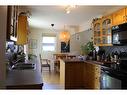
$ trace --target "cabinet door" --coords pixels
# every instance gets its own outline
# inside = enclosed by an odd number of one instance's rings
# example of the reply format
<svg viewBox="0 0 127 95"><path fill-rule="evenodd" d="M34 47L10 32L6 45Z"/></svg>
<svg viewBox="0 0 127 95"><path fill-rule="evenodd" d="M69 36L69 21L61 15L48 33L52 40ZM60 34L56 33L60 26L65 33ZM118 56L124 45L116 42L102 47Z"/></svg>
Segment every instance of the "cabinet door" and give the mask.
<svg viewBox="0 0 127 95"><path fill-rule="evenodd" d="M87 86L85 86L89 89L99 89L100 87L100 66L98 65L96 65L92 63L90 64L91 63L87 64L86 69L87 70L86 74L87 78Z"/></svg>
<svg viewBox="0 0 127 95"><path fill-rule="evenodd" d="M112 14L113 18L112 24L113 26L121 24L126 22L126 8L122 8L124 9L121 9L116 12Z"/></svg>
<svg viewBox="0 0 127 95"><path fill-rule="evenodd" d="M97 65L95 65L91 63L92 64L87 64L86 69L87 73L86 71L87 80L86 84L87 82L87 86L85 86L89 89L99 89L100 87L100 80L99 82L100 76L100 67Z"/></svg>
<svg viewBox="0 0 127 95"><path fill-rule="evenodd" d="M95 80L94 83L94 89L100 89L100 66L98 65L93 66L95 67L94 80Z"/></svg>
<svg viewBox="0 0 127 95"><path fill-rule="evenodd" d="M98 20L93 23L94 28L93 26L94 34L94 44L98 46L102 45L101 44L101 34L102 36L101 29L101 19Z"/></svg>
<svg viewBox="0 0 127 95"><path fill-rule="evenodd" d="M127 22L127 8L126 6L125 11L126 15L125 16L126 24Z"/></svg>
<svg viewBox="0 0 127 95"><path fill-rule="evenodd" d="M87 76L86 80L87 80L86 84L86 88L89 89L94 89L94 80L95 82L94 77L94 73L92 68L90 64L87 64L87 71L86 76Z"/></svg>
<svg viewBox="0 0 127 95"><path fill-rule="evenodd" d="M111 45L111 39L112 35L111 30L112 20L112 16L105 16L107 17L103 17L102 20L102 46L106 46L104 45L109 46Z"/></svg>

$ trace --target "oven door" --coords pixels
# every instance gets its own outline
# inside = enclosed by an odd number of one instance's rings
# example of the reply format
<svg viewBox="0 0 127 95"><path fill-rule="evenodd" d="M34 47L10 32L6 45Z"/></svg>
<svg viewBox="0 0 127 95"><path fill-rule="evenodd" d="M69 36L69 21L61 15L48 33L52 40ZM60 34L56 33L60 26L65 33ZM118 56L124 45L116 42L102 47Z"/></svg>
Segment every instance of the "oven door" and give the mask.
<svg viewBox="0 0 127 95"><path fill-rule="evenodd" d="M101 78L100 83L101 81L100 86L100 88L103 89L122 89L121 84L122 86L122 81L114 76L112 73L107 70L103 69L101 71Z"/></svg>

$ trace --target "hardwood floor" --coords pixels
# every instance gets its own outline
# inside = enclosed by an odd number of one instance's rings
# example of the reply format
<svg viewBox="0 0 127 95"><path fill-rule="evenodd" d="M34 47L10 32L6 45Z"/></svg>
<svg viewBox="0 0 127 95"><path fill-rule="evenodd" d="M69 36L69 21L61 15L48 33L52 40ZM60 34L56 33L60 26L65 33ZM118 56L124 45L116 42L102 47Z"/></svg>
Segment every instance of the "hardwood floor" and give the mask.
<svg viewBox="0 0 127 95"><path fill-rule="evenodd" d="M60 87L60 82L59 84L60 80L59 74L53 71L49 72L49 71L45 69L45 70L42 71L44 84L43 87L44 90L62 90L63 89L61 85Z"/></svg>

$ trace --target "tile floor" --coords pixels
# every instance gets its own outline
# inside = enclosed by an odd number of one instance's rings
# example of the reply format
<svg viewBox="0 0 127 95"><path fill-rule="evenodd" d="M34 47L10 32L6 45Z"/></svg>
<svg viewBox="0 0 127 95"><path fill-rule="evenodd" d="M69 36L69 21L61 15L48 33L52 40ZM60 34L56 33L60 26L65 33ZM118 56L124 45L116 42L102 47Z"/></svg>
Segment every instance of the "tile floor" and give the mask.
<svg viewBox="0 0 127 95"><path fill-rule="evenodd" d="M59 77L59 73L57 73L53 71L49 72L48 70L43 70L42 72L44 84L43 87L44 90L62 90L63 89L60 85L59 81L60 81Z"/></svg>

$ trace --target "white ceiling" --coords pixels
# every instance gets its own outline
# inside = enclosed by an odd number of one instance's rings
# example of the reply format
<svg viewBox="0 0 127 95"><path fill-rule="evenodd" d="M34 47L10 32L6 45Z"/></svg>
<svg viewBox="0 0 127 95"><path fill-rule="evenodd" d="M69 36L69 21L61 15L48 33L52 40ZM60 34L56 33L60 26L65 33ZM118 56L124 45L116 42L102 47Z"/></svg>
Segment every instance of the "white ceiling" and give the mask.
<svg viewBox="0 0 127 95"><path fill-rule="evenodd" d="M81 25L89 20L90 20L96 17L109 13L118 9L122 7L123 6L79 6L71 11L70 14L66 14L65 10L65 6L50 6L45 5L41 6L20 6L20 9L26 11L30 11L31 15L29 20L30 26L30 27L43 28L51 28L51 25L52 23L56 25L54 27L55 29L59 29L63 28L64 25L69 25L74 26Z"/></svg>

